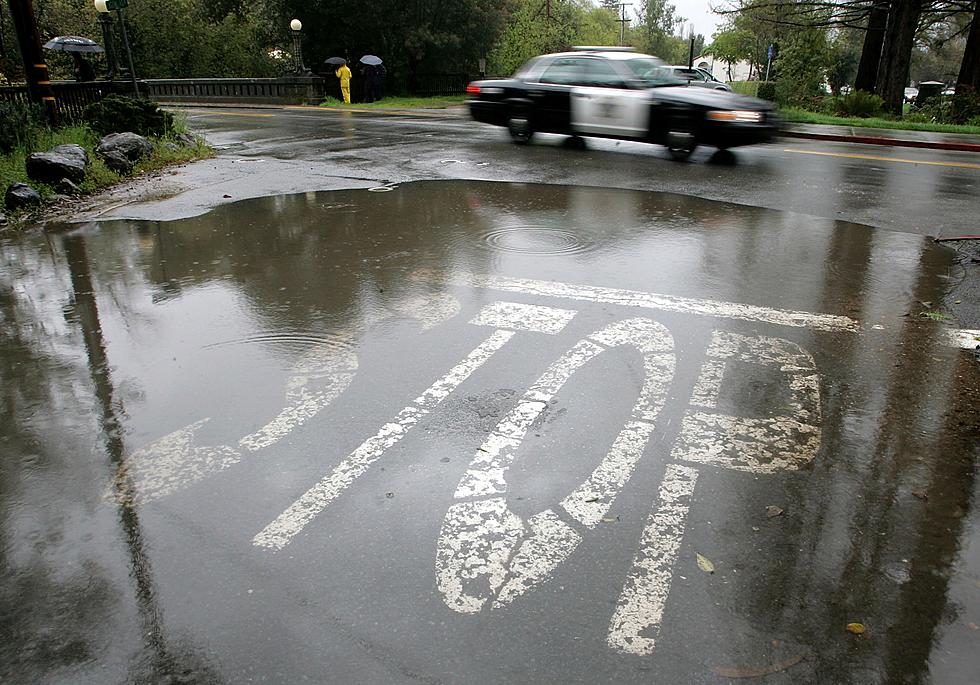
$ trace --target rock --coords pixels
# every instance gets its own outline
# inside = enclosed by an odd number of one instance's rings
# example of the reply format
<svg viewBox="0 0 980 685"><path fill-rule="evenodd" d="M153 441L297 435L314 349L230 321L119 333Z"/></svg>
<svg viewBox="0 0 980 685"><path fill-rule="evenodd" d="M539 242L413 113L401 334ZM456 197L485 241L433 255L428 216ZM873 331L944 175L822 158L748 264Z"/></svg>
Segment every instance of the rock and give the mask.
<svg viewBox="0 0 980 685"><path fill-rule="evenodd" d="M196 147L198 143L196 139L192 136L188 134L184 133L177 133L174 137L177 143L185 147Z"/></svg>
<svg viewBox="0 0 980 685"><path fill-rule="evenodd" d="M0 214L0 227L3 227L7 225L8 221L6 215L2 214Z"/></svg>
<svg viewBox="0 0 980 685"><path fill-rule="evenodd" d="M171 152L176 152L180 151L181 147L174 143L169 142L163 145L163 148Z"/></svg>
<svg viewBox="0 0 980 685"><path fill-rule="evenodd" d="M55 192L61 195L69 196L81 194L81 188L66 177L54 185Z"/></svg>
<svg viewBox="0 0 980 685"><path fill-rule="evenodd" d="M102 160L109 169L119 174L129 174L135 165L121 152L117 150L111 150L106 152L97 153Z"/></svg>
<svg viewBox="0 0 980 685"><path fill-rule="evenodd" d="M131 132L109 134L101 139L95 151L101 157L112 151L118 152L134 163L152 152L153 148L152 144L147 138Z"/></svg>
<svg viewBox="0 0 980 685"><path fill-rule="evenodd" d="M65 144L54 147L47 152L56 153L70 157L74 157L82 161L83 164L88 165L90 161L88 153L82 145L72 144Z"/></svg>
<svg viewBox="0 0 980 685"><path fill-rule="evenodd" d="M85 162L74 153L64 154L53 151L29 154L25 164L27 174L30 179L37 182L53 185L63 179L68 179L76 183L83 181L85 176Z"/></svg>
<svg viewBox="0 0 980 685"><path fill-rule="evenodd" d="M13 183L6 190L4 203L6 208L12 211L26 207L39 205L41 202L41 197L35 190L28 185L23 183Z"/></svg>

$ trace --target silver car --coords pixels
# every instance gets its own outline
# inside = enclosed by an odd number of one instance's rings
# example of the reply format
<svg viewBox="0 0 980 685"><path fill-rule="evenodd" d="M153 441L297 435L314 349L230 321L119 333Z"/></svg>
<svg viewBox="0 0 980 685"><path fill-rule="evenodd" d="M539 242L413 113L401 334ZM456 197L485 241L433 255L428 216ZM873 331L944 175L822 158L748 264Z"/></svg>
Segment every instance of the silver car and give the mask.
<svg viewBox="0 0 980 685"><path fill-rule="evenodd" d="M675 77L688 82L688 85L708 88L710 89L727 91L731 92L731 88L726 84L718 80L709 72L703 69L695 68L679 65L675 65L666 67L672 71Z"/></svg>

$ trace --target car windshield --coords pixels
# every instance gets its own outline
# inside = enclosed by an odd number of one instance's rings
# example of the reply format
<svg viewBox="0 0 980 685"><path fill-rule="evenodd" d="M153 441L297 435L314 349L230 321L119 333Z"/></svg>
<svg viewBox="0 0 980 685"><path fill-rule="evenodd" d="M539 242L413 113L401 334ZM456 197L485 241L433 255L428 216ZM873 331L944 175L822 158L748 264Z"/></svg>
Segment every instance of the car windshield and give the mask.
<svg viewBox="0 0 980 685"><path fill-rule="evenodd" d="M632 59L624 60L634 79L641 81L648 87L666 86L683 84L685 82L680 79L658 59L646 57L638 57Z"/></svg>

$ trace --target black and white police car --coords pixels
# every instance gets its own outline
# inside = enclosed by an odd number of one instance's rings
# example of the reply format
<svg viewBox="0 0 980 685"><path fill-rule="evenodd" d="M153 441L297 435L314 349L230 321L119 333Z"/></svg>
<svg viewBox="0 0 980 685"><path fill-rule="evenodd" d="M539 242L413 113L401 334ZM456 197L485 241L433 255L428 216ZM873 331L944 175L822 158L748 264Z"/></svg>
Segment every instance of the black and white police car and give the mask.
<svg viewBox="0 0 980 685"><path fill-rule="evenodd" d="M700 143L724 149L770 141L778 127L774 104L765 101L724 91L687 87L656 57L638 53L629 48L579 47L572 51L534 57L509 79L481 80L467 86L469 111L476 121L507 127L514 142L526 145L536 132L635 140L666 145L675 159L685 159Z"/></svg>

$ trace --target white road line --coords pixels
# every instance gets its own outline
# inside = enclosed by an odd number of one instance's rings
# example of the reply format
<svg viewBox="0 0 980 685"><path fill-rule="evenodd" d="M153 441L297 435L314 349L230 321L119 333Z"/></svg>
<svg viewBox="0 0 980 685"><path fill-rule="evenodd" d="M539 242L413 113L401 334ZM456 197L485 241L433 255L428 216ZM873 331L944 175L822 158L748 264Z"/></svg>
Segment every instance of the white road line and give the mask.
<svg viewBox="0 0 980 685"><path fill-rule="evenodd" d="M819 380L812 355L799 345L787 340L764 336L748 336L722 331L714 331L691 402L694 407L685 414L680 431L671 454L672 459L758 473L772 473L783 470L796 470L816 456L821 441ZM727 364L732 360L752 364L777 367L785 378L791 394L787 413L759 418L732 416L717 412L718 397Z"/></svg>
<svg viewBox="0 0 980 685"><path fill-rule="evenodd" d="M961 329L959 330L950 330L947 334L952 345L966 349L973 350L980 346L980 330L975 330Z"/></svg>
<svg viewBox="0 0 980 685"><path fill-rule="evenodd" d="M398 442L420 419L427 415L510 340L515 332L496 330L462 361L399 413L393 421L386 424L373 436L367 439L325 477L309 490L253 538L254 545L274 550L280 550L354 481L360 476L392 446Z"/></svg>
<svg viewBox="0 0 980 685"><path fill-rule="evenodd" d="M794 327L803 327L832 332L859 332L862 326L854 319L843 316L776 309L752 305L694 298L690 298L614 288L568 284L559 282L457 272L448 273L429 270L418 270L411 275L413 279L424 282L481 288L493 290L625 306L722 318L754 321Z"/></svg>
<svg viewBox="0 0 980 685"><path fill-rule="evenodd" d="M608 645L615 650L629 654L646 655L653 652L671 585L674 564L683 538L685 525L698 474L693 468L671 464L667 466L665 475L660 487L658 500L641 537L640 545L611 621L607 641Z"/></svg>
<svg viewBox="0 0 980 685"><path fill-rule="evenodd" d="M286 381L285 406L278 415L258 430L241 438L236 445L196 445L197 433L211 418L204 418L171 433L135 451L126 458L106 490L106 499L128 502L148 502L172 494L201 480L207 476L237 464L250 453L258 452L275 444L319 413L344 392L356 374L359 359L353 349L356 336L353 327L335 332L330 343L316 346L299 356L293 365L292 374ZM454 297L444 293L428 293L409 297L392 304L391 309L373 313L362 324L366 327L387 319L393 315L410 317L421 322L423 330L428 330L456 316L460 310L460 302Z"/></svg>
<svg viewBox="0 0 980 685"><path fill-rule="evenodd" d="M456 499L481 498L474 501L455 502L448 510L440 532L435 563L437 585L447 606L460 613L476 613L490 602L493 609L502 607L547 581L582 541L581 535L549 508L530 517L526 523L508 508L506 476L529 429L573 374L605 351L624 345L635 347L644 357L644 384L629 419L590 477L560 502L563 509L576 521L589 529L598 525L630 478L649 441L675 371L674 342L667 328L651 319L637 318L616 322L578 342L544 372L477 450L454 495Z"/></svg>
<svg viewBox="0 0 980 685"><path fill-rule="evenodd" d="M258 430L241 438L236 445L197 445L196 435L211 418L204 418L171 433L135 451L124 460L106 491L106 498L131 503L146 503L174 493L210 475L239 463L247 453L256 452L274 444L317 414L344 392L355 376L358 365L357 355L352 351L332 343L313 348L298 359L286 384L286 406L270 421Z"/></svg>

